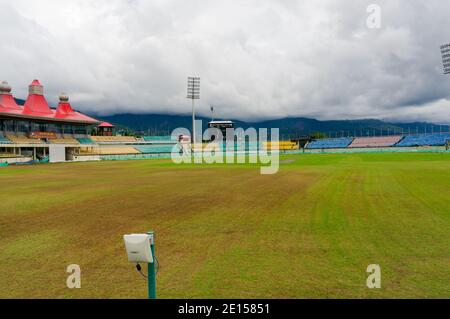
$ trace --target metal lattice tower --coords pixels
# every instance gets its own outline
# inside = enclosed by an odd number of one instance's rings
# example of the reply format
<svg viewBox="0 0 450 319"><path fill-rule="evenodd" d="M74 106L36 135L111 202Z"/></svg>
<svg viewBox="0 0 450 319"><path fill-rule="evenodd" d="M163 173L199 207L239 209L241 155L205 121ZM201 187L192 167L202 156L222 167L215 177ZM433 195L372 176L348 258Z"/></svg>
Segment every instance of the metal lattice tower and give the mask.
<svg viewBox="0 0 450 319"><path fill-rule="evenodd" d="M200 77L188 77L187 92L187 98L192 100L192 143L194 146L196 142L195 137L195 106L195 100L201 99L200 98Z"/></svg>

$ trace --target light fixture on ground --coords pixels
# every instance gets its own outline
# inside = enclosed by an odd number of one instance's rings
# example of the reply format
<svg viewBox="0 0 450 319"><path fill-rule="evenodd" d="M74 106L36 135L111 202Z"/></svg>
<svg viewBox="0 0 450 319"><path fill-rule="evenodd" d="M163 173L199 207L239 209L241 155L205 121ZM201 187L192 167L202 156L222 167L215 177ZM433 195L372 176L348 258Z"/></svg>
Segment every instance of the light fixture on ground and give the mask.
<svg viewBox="0 0 450 319"><path fill-rule="evenodd" d="M154 240L154 233L151 231L145 234L131 234L123 236L128 257L128 261L132 263L136 263L136 268L143 276L147 278L148 284L148 299L156 299L156 269L155 264L157 264L157 260L155 255ZM147 276L141 270L141 269L140 263L147 263Z"/></svg>

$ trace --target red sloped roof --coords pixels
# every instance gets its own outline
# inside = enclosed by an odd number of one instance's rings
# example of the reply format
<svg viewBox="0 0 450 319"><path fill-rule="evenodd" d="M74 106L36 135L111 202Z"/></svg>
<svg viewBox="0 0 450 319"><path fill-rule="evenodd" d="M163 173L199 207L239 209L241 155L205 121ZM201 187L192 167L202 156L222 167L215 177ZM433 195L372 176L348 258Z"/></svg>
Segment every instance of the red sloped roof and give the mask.
<svg viewBox="0 0 450 319"><path fill-rule="evenodd" d="M43 114L51 114L53 113L48 104L44 96L42 95L34 94L30 94L27 99L24 105L24 109L23 113L29 115L37 115L39 116Z"/></svg>
<svg viewBox="0 0 450 319"><path fill-rule="evenodd" d="M11 110L10 111L16 110L17 111L22 111L23 109L22 107L17 104L15 100L11 94L0 94L0 111L4 111L3 112Z"/></svg>
<svg viewBox="0 0 450 319"><path fill-rule="evenodd" d="M98 123L98 120L95 119L83 114L79 112L75 112L75 111L72 113L63 113L55 114L55 119L66 120L74 121L78 121L94 123Z"/></svg>
<svg viewBox="0 0 450 319"><path fill-rule="evenodd" d="M113 125L108 122L103 122L99 125L97 126L100 127L114 127L114 125Z"/></svg>
<svg viewBox="0 0 450 319"><path fill-rule="evenodd" d="M0 114L10 115L15 117L24 118L30 118L61 121L78 122L92 124L96 124L100 122L93 118L79 112L74 111L73 113L58 113L55 111L51 110L51 113L46 114L40 113L26 113L21 109L17 110L9 109L4 108L0 103Z"/></svg>
<svg viewBox="0 0 450 319"><path fill-rule="evenodd" d="M54 117L58 119L71 120L90 122L98 122L98 121L90 117L79 112L74 111L69 102L60 102L55 112L55 116Z"/></svg>
<svg viewBox="0 0 450 319"><path fill-rule="evenodd" d="M18 105L11 94L6 94L0 93L0 113L16 117L31 118L62 121L79 122L94 124L99 123L99 121L82 113L74 111L69 102L60 102L56 111L50 108L44 96L40 94L29 94L29 95L23 107ZM42 86L38 80L34 80L29 86Z"/></svg>
<svg viewBox="0 0 450 319"><path fill-rule="evenodd" d="M74 111L71 106L70 103L66 102L60 102L56 110L56 114L55 114L57 117L61 115L61 116L67 114L73 114L74 112Z"/></svg>

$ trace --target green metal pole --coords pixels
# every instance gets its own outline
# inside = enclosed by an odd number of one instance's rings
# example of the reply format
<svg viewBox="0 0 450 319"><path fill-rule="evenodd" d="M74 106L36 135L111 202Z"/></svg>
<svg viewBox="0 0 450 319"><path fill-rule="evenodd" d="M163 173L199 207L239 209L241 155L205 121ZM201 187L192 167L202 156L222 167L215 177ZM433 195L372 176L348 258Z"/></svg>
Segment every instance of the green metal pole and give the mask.
<svg viewBox="0 0 450 319"><path fill-rule="evenodd" d="M151 235L151 251L153 258L153 263L148 263L148 298L151 299L156 299L156 271L155 267L156 259L155 255L154 238L154 232L150 230L147 234Z"/></svg>

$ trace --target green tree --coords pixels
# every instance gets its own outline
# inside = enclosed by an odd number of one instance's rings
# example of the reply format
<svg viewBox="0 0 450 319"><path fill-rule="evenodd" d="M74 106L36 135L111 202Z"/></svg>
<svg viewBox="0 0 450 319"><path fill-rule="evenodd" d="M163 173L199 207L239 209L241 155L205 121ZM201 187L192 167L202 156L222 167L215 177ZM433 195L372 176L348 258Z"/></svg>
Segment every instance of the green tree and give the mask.
<svg viewBox="0 0 450 319"><path fill-rule="evenodd" d="M317 131L319 132L315 132L311 134L311 137L315 139L322 139L327 137L326 133L321 132Z"/></svg>

